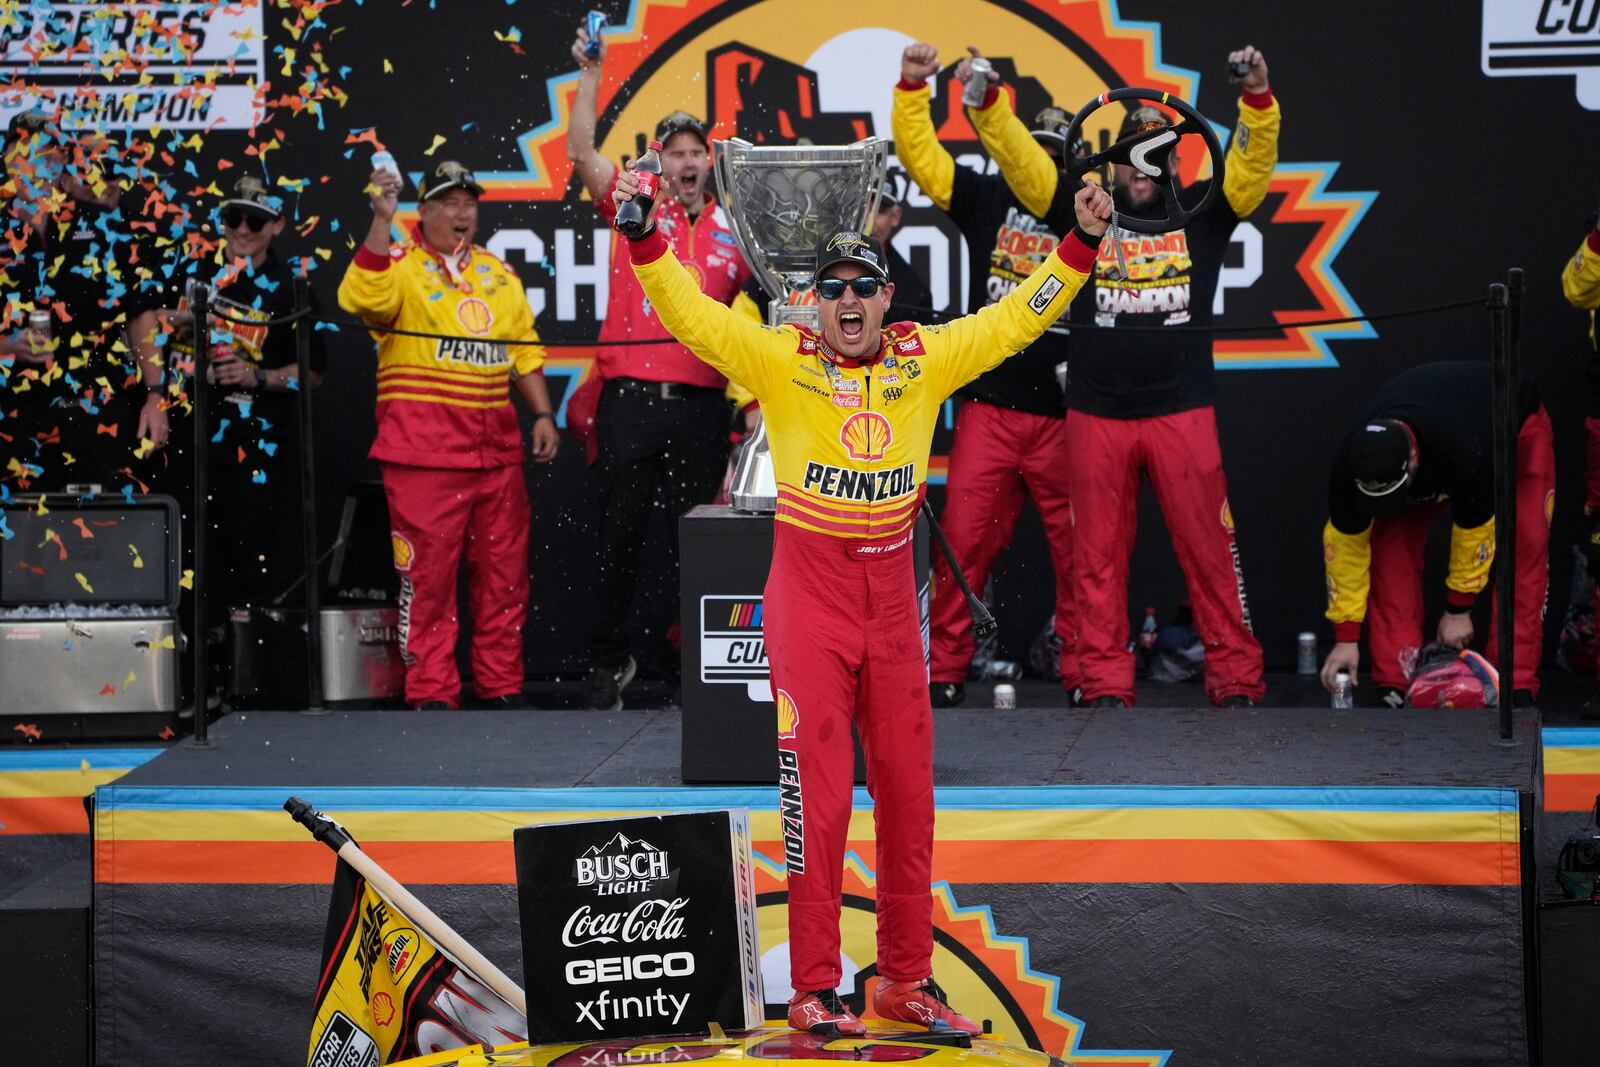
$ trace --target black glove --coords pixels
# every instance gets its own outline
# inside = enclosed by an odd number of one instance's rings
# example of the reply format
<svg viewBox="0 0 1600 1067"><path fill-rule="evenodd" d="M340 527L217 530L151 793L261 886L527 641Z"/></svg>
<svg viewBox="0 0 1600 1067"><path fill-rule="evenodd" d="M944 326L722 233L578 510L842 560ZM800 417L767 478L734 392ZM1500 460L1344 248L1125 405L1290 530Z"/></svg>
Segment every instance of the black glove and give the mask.
<svg viewBox="0 0 1600 1067"><path fill-rule="evenodd" d="M1600 513L1589 516L1589 526L1580 548L1586 562L1588 572L1592 580L1600 585Z"/></svg>

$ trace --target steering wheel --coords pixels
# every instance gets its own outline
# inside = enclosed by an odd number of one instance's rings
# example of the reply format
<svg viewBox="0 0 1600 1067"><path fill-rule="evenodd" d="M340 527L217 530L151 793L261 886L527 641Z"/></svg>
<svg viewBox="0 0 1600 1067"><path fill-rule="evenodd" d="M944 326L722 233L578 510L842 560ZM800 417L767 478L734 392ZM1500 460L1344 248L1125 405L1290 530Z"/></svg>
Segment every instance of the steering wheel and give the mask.
<svg viewBox="0 0 1600 1067"><path fill-rule="evenodd" d="M1080 158L1065 157L1062 167L1074 192L1084 187L1084 174L1111 164L1128 164L1154 182L1161 190L1163 214L1157 217L1117 215L1117 224L1124 229L1147 234L1161 234L1182 228L1211 207L1224 181L1225 153L1212 127L1192 106L1164 91L1126 86L1103 93L1084 104L1064 130L1067 145L1077 144L1088 116L1106 105L1123 100L1146 100L1175 110L1182 120L1175 126L1165 126L1124 136L1106 150ZM1172 150L1184 136L1201 136L1211 157L1213 175L1207 190L1196 205L1182 204L1171 164Z"/></svg>

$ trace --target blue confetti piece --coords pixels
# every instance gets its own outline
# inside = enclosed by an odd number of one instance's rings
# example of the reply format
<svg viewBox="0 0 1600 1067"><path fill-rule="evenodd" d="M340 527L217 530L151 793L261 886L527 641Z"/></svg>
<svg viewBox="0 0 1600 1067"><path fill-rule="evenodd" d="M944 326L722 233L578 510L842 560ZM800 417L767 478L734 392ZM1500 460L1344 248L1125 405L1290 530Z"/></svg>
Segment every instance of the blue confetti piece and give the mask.
<svg viewBox="0 0 1600 1067"><path fill-rule="evenodd" d="M258 469L252 473L252 482L256 484L264 484L268 481L266 471Z"/></svg>
<svg viewBox="0 0 1600 1067"><path fill-rule="evenodd" d="M211 439L211 443L221 443L225 431L231 420L224 418L221 421L215 434Z"/></svg>
<svg viewBox="0 0 1600 1067"><path fill-rule="evenodd" d="M258 440L258 446L264 454L270 457L274 456L279 447L277 443L262 440Z"/></svg>

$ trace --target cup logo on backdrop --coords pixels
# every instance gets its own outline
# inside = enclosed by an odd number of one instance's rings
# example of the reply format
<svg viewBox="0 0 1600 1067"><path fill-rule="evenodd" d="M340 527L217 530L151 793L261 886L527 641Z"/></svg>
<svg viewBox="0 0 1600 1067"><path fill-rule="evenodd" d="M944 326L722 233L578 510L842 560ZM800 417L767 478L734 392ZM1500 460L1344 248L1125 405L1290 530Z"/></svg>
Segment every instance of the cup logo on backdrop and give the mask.
<svg viewBox="0 0 1600 1067"><path fill-rule="evenodd" d="M1482 0L1481 70L1488 77L1573 76L1576 102L1588 110L1600 110L1600 5L1586 0Z"/></svg>
<svg viewBox="0 0 1600 1067"><path fill-rule="evenodd" d="M1123 21L1113 0L1057 5L1015 0L930 0L914 5L877 5L852 28L793 18L792 5L774 0L636 0L629 20L610 26L598 124L601 152L609 159L638 155L660 116L684 109L706 116L712 141L738 136L755 144L847 144L866 136L891 136L892 91L905 45L929 39L944 58L962 55L972 27L981 26L1019 114L1029 117L1051 103L1070 112L1107 88L1137 84L1193 98L1201 75L1162 60L1158 24ZM1301 328L1294 321L1358 315L1361 309L1335 273L1334 260L1376 195L1328 190L1339 163L1280 163L1264 204L1235 230L1215 299L1220 323L1284 322L1278 330L1245 340L1224 336L1214 345L1217 364L1228 369L1335 366L1329 342L1377 336L1367 323ZM555 118L516 138L528 170L477 174L489 201L534 202L514 228L493 233L487 244L500 257L525 260L529 297L537 314L549 306L580 335L604 313L600 271L587 268L608 261L608 230L570 211L576 183L564 144L576 77L565 70L546 82ZM921 190L911 187L895 246L928 278L936 306L965 311L964 241ZM959 102L960 88L947 69L934 82L934 119L939 136L961 165L984 167L979 139ZM1091 121L1087 136L1096 148L1111 143L1123 113L1105 107ZM588 359L557 354L547 372L580 374ZM1185 181L1198 180L1202 152L1183 159ZM1219 124L1234 126L1232 109L1210 117ZM1266 276L1268 261L1286 266Z"/></svg>

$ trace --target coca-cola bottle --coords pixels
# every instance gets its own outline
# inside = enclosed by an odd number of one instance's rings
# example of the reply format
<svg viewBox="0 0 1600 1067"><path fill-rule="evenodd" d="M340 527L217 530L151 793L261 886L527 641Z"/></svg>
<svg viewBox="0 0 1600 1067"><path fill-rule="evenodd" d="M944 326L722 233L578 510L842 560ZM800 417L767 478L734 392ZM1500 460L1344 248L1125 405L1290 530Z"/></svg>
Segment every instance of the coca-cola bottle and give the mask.
<svg viewBox="0 0 1600 1067"><path fill-rule="evenodd" d="M650 213L658 194L662 166L659 153L662 147L661 142L652 140L647 151L635 162L633 169L640 187L632 199L621 204L617 211L614 224L616 229L629 239L637 239L646 232Z"/></svg>

